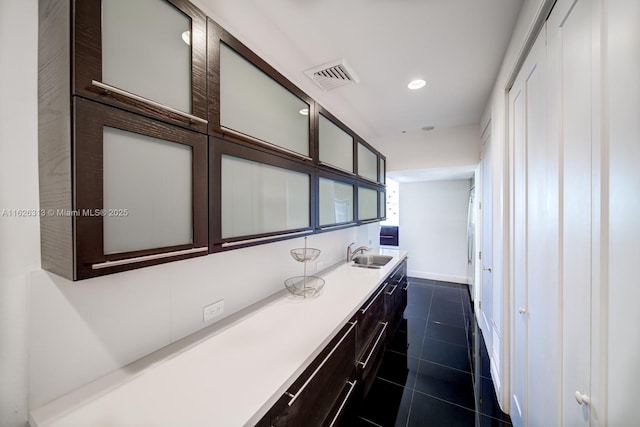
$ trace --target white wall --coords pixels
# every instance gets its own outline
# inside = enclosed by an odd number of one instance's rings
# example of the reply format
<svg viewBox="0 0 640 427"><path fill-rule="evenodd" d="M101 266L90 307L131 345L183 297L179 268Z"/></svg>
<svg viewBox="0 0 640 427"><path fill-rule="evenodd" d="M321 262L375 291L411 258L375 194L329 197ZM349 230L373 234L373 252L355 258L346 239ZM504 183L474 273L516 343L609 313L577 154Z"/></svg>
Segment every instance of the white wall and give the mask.
<svg viewBox="0 0 640 427"><path fill-rule="evenodd" d="M400 248L409 251L408 276L467 284L468 273L467 266L467 221L470 180L451 180L449 181L425 181L400 184Z"/></svg>
<svg viewBox="0 0 640 427"><path fill-rule="evenodd" d="M303 244L302 238L156 266L74 283L40 270L39 222L37 218L11 217L6 214L0 217L0 426L9 427L26 426L28 411L56 397L164 346L210 324L202 322L202 306L225 298L225 313L218 320L283 288L283 279L300 274L302 266L291 258L288 251ZM37 209L39 205L38 188L37 121L37 55L38 5L36 0L0 1L0 94L0 213L5 209ZM353 241L376 246L378 224L310 236L308 244L324 251L319 259L325 268L344 258L347 244Z"/></svg>
<svg viewBox="0 0 640 427"><path fill-rule="evenodd" d="M2 57L0 61L0 110L0 209L38 208L37 101L37 59L38 5L36 0L0 1L0 50ZM38 267L40 263L39 240L39 222L37 218L14 218L0 215L0 425L10 427L24 424L27 416L27 296L28 284L27 272Z"/></svg>

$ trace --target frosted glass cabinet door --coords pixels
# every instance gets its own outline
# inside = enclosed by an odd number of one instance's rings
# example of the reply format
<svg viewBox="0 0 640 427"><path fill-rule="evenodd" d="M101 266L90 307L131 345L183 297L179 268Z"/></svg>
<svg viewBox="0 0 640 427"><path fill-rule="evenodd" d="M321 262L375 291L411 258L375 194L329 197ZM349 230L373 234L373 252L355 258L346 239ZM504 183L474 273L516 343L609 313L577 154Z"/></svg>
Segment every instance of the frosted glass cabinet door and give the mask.
<svg viewBox="0 0 640 427"><path fill-rule="evenodd" d="M220 126L233 130L309 158L309 104L299 98L224 43L220 43Z"/></svg>
<svg viewBox="0 0 640 427"><path fill-rule="evenodd" d="M338 224L353 222L354 200L354 185L324 178L319 178L319 226L324 226Z"/></svg>
<svg viewBox="0 0 640 427"><path fill-rule="evenodd" d="M372 181L378 181L378 159L377 155L363 144L358 142L358 175Z"/></svg>
<svg viewBox="0 0 640 427"><path fill-rule="evenodd" d="M182 111L191 113L191 54L190 39L191 19L165 0L102 0L102 82L119 88Z"/></svg>
<svg viewBox="0 0 640 427"><path fill-rule="evenodd" d="M208 209L207 136L184 128L167 124L79 97L76 102L74 157L75 170L74 189L74 213L77 280L81 279L208 253Z"/></svg>
<svg viewBox="0 0 640 427"><path fill-rule="evenodd" d="M374 219L378 217L378 191L369 188L359 187L358 190L358 218L360 221Z"/></svg>
<svg viewBox="0 0 640 427"><path fill-rule="evenodd" d="M221 235L223 239L236 237L249 236L309 228L310 224L310 175L224 154L221 159Z"/></svg>
<svg viewBox="0 0 640 427"><path fill-rule="evenodd" d="M353 137L339 127L321 114L319 116L319 158L320 162L333 166L344 171L354 173L353 150Z"/></svg>
<svg viewBox="0 0 640 427"><path fill-rule="evenodd" d="M189 146L105 126L103 136L104 167L103 179L104 209L113 215L105 215L103 220L104 240L104 254L110 254L181 245L193 244L192 201L193 190L192 177L193 149Z"/></svg>
<svg viewBox="0 0 640 427"><path fill-rule="evenodd" d="M206 29L206 15L187 0L83 0L74 2L73 30L73 94L82 96L202 132L207 132Z"/></svg>

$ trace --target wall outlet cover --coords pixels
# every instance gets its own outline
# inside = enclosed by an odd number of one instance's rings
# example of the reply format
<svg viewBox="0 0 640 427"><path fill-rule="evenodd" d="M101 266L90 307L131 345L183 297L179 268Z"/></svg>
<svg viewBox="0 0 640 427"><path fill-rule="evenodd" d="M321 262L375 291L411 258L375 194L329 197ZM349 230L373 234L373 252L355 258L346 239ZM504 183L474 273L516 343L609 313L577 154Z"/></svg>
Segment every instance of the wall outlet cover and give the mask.
<svg viewBox="0 0 640 427"><path fill-rule="evenodd" d="M220 300L208 305L203 308L203 322L206 322L220 315L224 312L224 300Z"/></svg>

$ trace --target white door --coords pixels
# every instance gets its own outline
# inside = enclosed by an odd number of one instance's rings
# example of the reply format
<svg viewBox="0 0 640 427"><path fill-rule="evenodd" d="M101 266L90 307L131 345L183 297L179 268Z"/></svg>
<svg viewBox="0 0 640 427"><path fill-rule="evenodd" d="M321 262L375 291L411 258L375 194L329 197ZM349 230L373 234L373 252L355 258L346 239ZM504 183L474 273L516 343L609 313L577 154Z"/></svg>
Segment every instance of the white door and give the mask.
<svg viewBox="0 0 640 427"><path fill-rule="evenodd" d="M547 142L546 30L543 26L509 93L511 206L510 226L511 234L511 295L510 308L512 353L511 358L511 417L515 426L555 425L557 421L557 407L548 403L557 386L558 349L556 340L558 324L558 291L548 273L550 264L549 209L547 171L548 167Z"/></svg>
<svg viewBox="0 0 640 427"><path fill-rule="evenodd" d="M526 310L527 287L526 277L527 269L526 250L526 236L527 232L526 221L527 217L526 206L526 99L525 78L519 78L511 89L509 96L510 146L511 160L512 204L510 226L512 237L511 247L512 263L511 273L512 277L512 301L510 305L511 309L513 350L511 356L511 416L513 424L517 427L527 425L526 419L527 409L527 333Z"/></svg>
<svg viewBox="0 0 640 427"><path fill-rule="evenodd" d="M608 274L609 280L601 298L593 300L608 304L603 310L607 316L606 324L600 330L608 349L605 361L601 362L602 369L606 369L606 386L608 391L606 401L598 398L592 382L592 403L594 410L601 414L606 413L606 419L599 425L620 426L638 425L638 404L640 400L640 388L637 383L640 376L640 336L637 329L640 324L638 269L640 257L640 221L638 217L640 210L640 3L636 0L614 0L607 2L608 46L609 130L609 154L608 167L609 183L603 192L608 191L608 227L609 239Z"/></svg>
<svg viewBox="0 0 640 427"><path fill-rule="evenodd" d="M482 318L478 320L484 333L485 343L490 353L493 347L492 344L492 303L493 299L492 282L492 206L491 153L490 130L491 124L489 124L483 136L483 146L481 164L481 176L482 186L480 210L481 214L482 228L481 258L478 263L482 269L481 280L481 287L480 308L479 312Z"/></svg>
<svg viewBox="0 0 640 427"><path fill-rule="evenodd" d="M562 303L562 424L566 426L587 426L591 424L591 417L587 400L591 393L591 354L592 278L598 275L593 269L592 251L597 250L592 230L594 199L593 194L592 121L592 49L593 45L592 0L559 0L548 20L548 52L550 64L549 72L553 77L553 86L549 92L555 115L560 118L550 129L550 135L557 134L560 157L560 277L563 294Z"/></svg>

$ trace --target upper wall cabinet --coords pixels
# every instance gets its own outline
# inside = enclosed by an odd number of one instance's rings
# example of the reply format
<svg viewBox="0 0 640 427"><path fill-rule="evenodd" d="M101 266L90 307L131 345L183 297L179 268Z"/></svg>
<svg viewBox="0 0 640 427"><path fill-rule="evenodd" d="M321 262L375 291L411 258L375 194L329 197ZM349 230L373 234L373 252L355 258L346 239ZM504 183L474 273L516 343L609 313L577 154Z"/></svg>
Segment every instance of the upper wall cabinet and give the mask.
<svg viewBox="0 0 640 427"><path fill-rule="evenodd" d="M79 98L76 103L75 140L75 205L74 209L76 253L76 278L86 278L168 260L182 259L187 255L208 254L207 217L207 136L199 133L168 124L161 124L150 119Z"/></svg>
<svg viewBox="0 0 640 427"><path fill-rule="evenodd" d="M318 208L319 212L318 217L318 226L322 230L353 224L354 220L355 181L352 179L344 178L326 173L322 173L318 179L318 187L319 197Z"/></svg>
<svg viewBox="0 0 640 427"><path fill-rule="evenodd" d="M361 186L358 186L358 220L362 222L374 221L380 219L379 210L379 191L373 188Z"/></svg>
<svg viewBox="0 0 640 427"><path fill-rule="evenodd" d="M306 160L311 160L312 155L311 140L311 123L310 119L313 115L313 104L312 100L246 47L216 24L209 20L209 58L210 130L212 134L221 133L227 138L261 145Z"/></svg>
<svg viewBox="0 0 640 427"><path fill-rule="evenodd" d="M312 229L312 188L313 170L309 166L250 147L212 137L211 142L212 154L210 164L211 193L210 201L211 221L210 236L212 251L216 251L269 240L273 240L311 233Z"/></svg>
<svg viewBox="0 0 640 427"><path fill-rule="evenodd" d="M73 94L90 98L95 100L203 132L207 132L206 69L206 17L202 12L186 0L84 0L73 2L74 29L73 33Z"/></svg>
<svg viewBox="0 0 640 427"><path fill-rule="evenodd" d="M330 166L339 170L350 174L354 174L354 138L349 132L347 128L342 125L335 119L326 112L321 112L318 116L318 130L319 162L323 165Z"/></svg>
<svg viewBox="0 0 640 427"><path fill-rule="evenodd" d="M73 281L208 253L208 146L204 123L190 118L193 112L205 119L204 56L198 61L188 43L199 41L201 55L205 52L204 16L187 2L158 0L127 2L116 0L41 0L39 4L39 149L41 256L43 268ZM173 37L177 30L180 44Z"/></svg>

